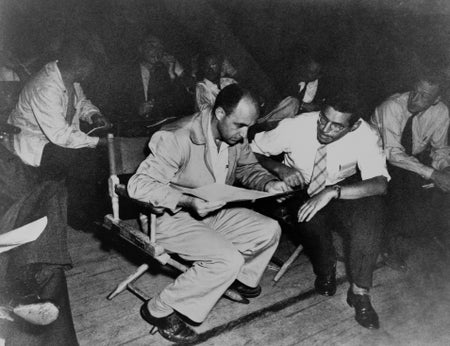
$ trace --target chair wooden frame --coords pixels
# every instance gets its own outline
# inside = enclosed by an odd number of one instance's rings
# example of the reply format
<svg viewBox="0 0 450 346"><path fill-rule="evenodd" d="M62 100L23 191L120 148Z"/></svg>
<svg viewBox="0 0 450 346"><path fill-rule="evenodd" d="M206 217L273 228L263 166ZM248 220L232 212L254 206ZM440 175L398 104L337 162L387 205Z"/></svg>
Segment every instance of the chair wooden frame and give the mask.
<svg viewBox="0 0 450 346"><path fill-rule="evenodd" d="M122 168L118 169L115 143L115 139L112 134L108 134L108 148L110 175L108 182L112 208L112 214L105 215L103 226L107 229L116 233L120 238L125 240L138 248L148 255L155 259L163 265L169 265L177 269L181 272L187 271L188 267L172 258L170 254L160 245L157 243L156 234L156 218L164 212L159 208L155 208L151 203L147 203L134 199L129 196L125 185L120 183L119 175L134 172L140 162L145 158L142 153L142 158L133 163L120 163ZM127 289L141 299L145 301L151 299L148 295L132 284L149 269L149 265L145 262L133 273L117 285L115 289L106 297L110 300L122 292ZM146 212L140 215L141 227L145 230L150 229L148 234L137 228L132 226L119 218L119 197L124 198L131 201ZM235 301L246 301L237 291L229 289L223 295ZM134 140L130 138L125 140L131 142ZM143 154L143 144L142 147L137 149L141 149ZM145 142L141 140L142 144ZM136 142L140 141L135 139Z"/></svg>

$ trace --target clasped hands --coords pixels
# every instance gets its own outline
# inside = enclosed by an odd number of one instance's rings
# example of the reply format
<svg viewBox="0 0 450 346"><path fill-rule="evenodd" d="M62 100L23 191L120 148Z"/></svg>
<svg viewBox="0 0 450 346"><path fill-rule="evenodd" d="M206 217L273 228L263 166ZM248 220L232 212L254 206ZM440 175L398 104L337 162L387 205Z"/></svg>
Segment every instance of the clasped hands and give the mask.
<svg viewBox="0 0 450 346"><path fill-rule="evenodd" d="M431 176L431 180L434 182L435 186L445 192L450 192L450 166L440 170L434 170Z"/></svg>

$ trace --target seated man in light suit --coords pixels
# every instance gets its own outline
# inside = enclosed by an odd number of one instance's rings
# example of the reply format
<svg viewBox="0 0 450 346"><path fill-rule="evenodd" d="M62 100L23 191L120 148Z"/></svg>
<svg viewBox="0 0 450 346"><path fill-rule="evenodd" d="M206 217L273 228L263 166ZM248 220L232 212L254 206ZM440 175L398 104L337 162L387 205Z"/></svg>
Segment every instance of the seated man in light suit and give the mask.
<svg viewBox="0 0 450 346"><path fill-rule="evenodd" d="M316 276L315 287L318 293L327 296L333 296L336 291L336 256L331 231L346 231L349 251L348 275L351 283L347 297L348 304L355 308L355 317L358 323L367 328L379 329L379 319L370 301L369 290L372 285L372 274L375 268L384 218L382 194L386 192L389 177L386 167L386 162L377 132L360 118L358 100L354 94L342 92L328 99L320 111L300 115L294 118L282 120L274 130L257 134L251 146L263 166L283 180L292 187L304 188L297 198L292 198L290 207L297 217L306 248L309 252ZM265 156L285 154L283 164Z"/></svg>
<svg viewBox="0 0 450 346"><path fill-rule="evenodd" d="M250 148L246 137L249 127L255 122L259 112L258 105L251 93L234 84L224 88L218 95L213 108L179 120L153 135L149 144L151 153L139 167L136 173L129 181L128 190L131 197L165 208L167 212L157 218L157 240L166 250L179 254L183 259L193 262L193 266L142 307L141 314L146 321L157 327L163 337L175 342L196 340L197 334L178 317L179 313L198 323L202 322L221 296L231 284L242 296L249 298L258 296L261 292L260 279L279 242L280 226L276 221L246 208L225 206L223 202L210 202L183 194L171 185L194 188L214 183L229 184L239 183L253 189L269 191L286 191L288 186L260 166Z"/></svg>

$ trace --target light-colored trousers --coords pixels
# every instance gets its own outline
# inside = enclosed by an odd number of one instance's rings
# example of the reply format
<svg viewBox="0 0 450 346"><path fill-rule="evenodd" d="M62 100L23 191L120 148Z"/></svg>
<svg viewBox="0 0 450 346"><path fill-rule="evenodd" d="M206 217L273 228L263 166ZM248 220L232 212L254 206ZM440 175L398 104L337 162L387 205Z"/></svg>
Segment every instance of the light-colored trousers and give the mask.
<svg viewBox="0 0 450 346"><path fill-rule="evenodd" d="M175 310L196 322L202 322L225 291L236 279L249 286L253 287L257 286L267 265L276 249L280 238L281 231L278 222L251 210L243 208L226 208L202 219L195 219L189 213L182 211L174 215L165 214L157 219L156 239L167 251L176 253L185 260L192 261L193 265L170 284L155 298L160 300Z"/></svg>

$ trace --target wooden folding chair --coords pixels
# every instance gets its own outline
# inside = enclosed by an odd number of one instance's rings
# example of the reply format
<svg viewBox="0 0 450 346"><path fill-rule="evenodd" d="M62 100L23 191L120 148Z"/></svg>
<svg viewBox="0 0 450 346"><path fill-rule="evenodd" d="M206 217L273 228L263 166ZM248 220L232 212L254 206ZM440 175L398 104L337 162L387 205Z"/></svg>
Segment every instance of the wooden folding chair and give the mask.
<svg viewBox="0 0 450 346"><path fill-rule="evenodd" d="M120 184L119 175L134 173L139 165L146 157L144 151L148 138L139 137L133 138L115 138L112 134L108 134L108 148L110 172L109 185L109 192L111 199L113 213L105 216L103 226L107 229L114 232L121 238L132 244L164 265L169 265L184 273L189 268L173 259L157 241L156 236L156 217L164 212L159 208L155 208L152 204L139 201L132 198L128 195L125 184ZM133 273L124 280L118 284L114 291L109 294L108 298L110 300L120 293L127 289L144 301L150 298L147 294L133 285L133 282L146 272L149 268L148 264L144 263ZM119 214L119 196L135 203L143 212L140 216L141 229L134 227L120 219ZM224 295L233 300L244 302L245 300L238 292L228 289Z"/></svg>

